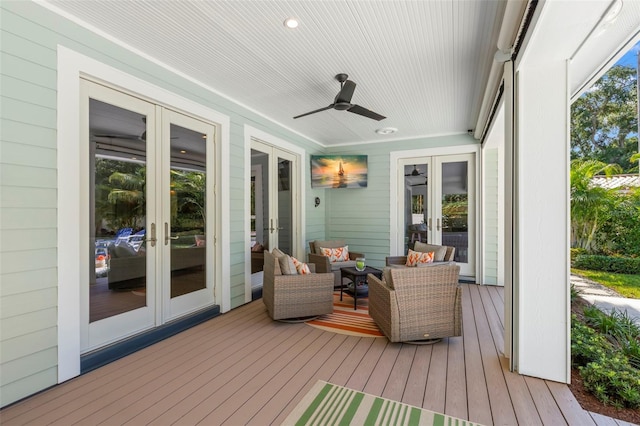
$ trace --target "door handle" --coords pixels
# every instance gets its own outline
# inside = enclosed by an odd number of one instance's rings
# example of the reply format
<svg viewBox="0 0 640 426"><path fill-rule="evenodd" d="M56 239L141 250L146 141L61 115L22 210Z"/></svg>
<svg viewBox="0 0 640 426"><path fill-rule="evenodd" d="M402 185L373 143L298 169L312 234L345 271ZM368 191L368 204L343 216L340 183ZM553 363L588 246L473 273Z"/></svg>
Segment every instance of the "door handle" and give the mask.
<svg viewBox="0 0 640 426"><path fill-rule="evenodd" d="M432 231L432 218L429 218L428 221L428 230L431 231Z"/></svg>
<svg viewBox="0 0 640 426"><path fill-rule="evenodd" d="M440 231L441 228L440 223L440 218L437 218L437 223L436 227L437 231Z"/></svg>
<svg viewBox="0 0 640 426"><path fill-rule="evenodd" d="M150 228L150 238L145 239L144 241L150 243L151 247L155 247L157 241L156 234L156 227L155 223L151 223Z"/></svg>
<svg viewBox="0 0 640 426"><path fill-rule="evenodd" d="M276 228L277 230L281 230L285 228L282 227L279 227L278 223L278 219L276 219Z"/></svg>
<svg viewBox="0 0 640 426"><path fill-rule="evenodd" d="M169 225L166 221L165 224L165 230L164 228L165 234L165 245L169 245L168 244L170 240L175 240L179 239L179 236L172 237L169 232Z"/></svg>

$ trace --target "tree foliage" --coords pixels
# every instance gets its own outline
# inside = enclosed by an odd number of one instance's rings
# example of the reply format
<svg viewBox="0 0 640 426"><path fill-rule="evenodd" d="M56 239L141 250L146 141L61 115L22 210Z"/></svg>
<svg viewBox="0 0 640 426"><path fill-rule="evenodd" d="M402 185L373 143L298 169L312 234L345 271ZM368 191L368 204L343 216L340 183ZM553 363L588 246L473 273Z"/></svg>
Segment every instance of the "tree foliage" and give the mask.
<svg viewBox="0 0 640 426"><path fill-rule="evenodd" d="M571 218L571 233L572 237L571 246L592 250L597 231L601 228L603 224L611 215L617 201L616 191L592 185L591 179L598 174L612 175L620 170L619 165L606 164L596 160L582 160L578 159L571 162L570 174Z"/></svg>
<svg viewBox="0 0 640 426"><path fill-rule="evenodd" d="M638 151L638 140L637 136L638 126L636 69L630 67L622 66L614 66L600 79L596 82L592 88L573 103L571 109L571 137L572 159L595 159L607 164L620 164L623 172L628 173L638 170L637 165L630 162L630 156Z"/></svg>

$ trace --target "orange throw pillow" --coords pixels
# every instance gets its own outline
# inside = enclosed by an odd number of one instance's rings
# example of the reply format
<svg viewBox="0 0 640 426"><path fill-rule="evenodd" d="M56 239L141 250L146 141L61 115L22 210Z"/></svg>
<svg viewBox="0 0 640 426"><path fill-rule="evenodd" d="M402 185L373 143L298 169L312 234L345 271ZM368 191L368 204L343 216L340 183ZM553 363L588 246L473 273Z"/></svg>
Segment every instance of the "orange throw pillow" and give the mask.
<svg viewBox="0 0 640 426"><path fill-rule="evenodd" d="M320 249L322 255L329 257L329 261L332 263L335 262L339 262L348 261L349 257L348 246L337 248L325 248L321 247Z"/></svg>
<svg viewBox="0 0 640 426"><path fill-rule="evenodd" d="M291 258L298 274L303 275L307 274L311 274L311 272L309 266L305 263L301 262L292 256Z"/></svg>
<svg viewBox="0 0 640 426"><path fill-rule="evenodd" d="M429 253L421 252L417 252L410 249L407 256L407 260L405 265L408 267L414 267L420 264L428 263L432 263L434 259L434 252L427 252Z"/></svg>

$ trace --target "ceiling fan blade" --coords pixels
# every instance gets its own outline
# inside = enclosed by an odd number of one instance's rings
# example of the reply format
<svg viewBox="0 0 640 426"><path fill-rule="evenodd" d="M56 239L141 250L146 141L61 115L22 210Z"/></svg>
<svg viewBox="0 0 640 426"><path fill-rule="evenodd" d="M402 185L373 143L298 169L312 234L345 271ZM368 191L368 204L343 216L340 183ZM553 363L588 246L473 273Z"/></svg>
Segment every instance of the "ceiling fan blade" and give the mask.
<svg viewBox="0 0 640 426"><path fill-rule="evenodd" d="M334 104L343 103L350 103L356 87L356 83L350 80L346 80L342 86L334 101Z"/></svg>
<svg viewBox="0 0 640 426"><path fill-rule="evenodd" d="M295 119L306 116L312 114L330 109L334 108L334 104L331 104L331 105L312 111L306 113L293 117Z"/></svg>
<svg viewBox="0 0 640 426"><path fill-rule="evenodd" d="M352 105L347 111L360 115L379 121L385 119L386 117L365 108L358 105Z"/></svg>

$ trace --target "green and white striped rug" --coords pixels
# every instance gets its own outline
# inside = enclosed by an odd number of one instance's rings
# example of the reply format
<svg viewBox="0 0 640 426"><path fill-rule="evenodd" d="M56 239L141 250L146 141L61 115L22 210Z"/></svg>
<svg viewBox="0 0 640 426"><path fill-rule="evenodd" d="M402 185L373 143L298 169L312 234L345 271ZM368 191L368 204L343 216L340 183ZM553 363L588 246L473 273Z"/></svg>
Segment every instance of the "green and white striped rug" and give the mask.
<svg viewBox="0 0 640 426"><path fill-rule="evenodd" d="M364 393L322 381L318 381L304 398L299 403L282 424L287 425L412 425L445 426L473 426L477 424L402 403Z"/></svg>

